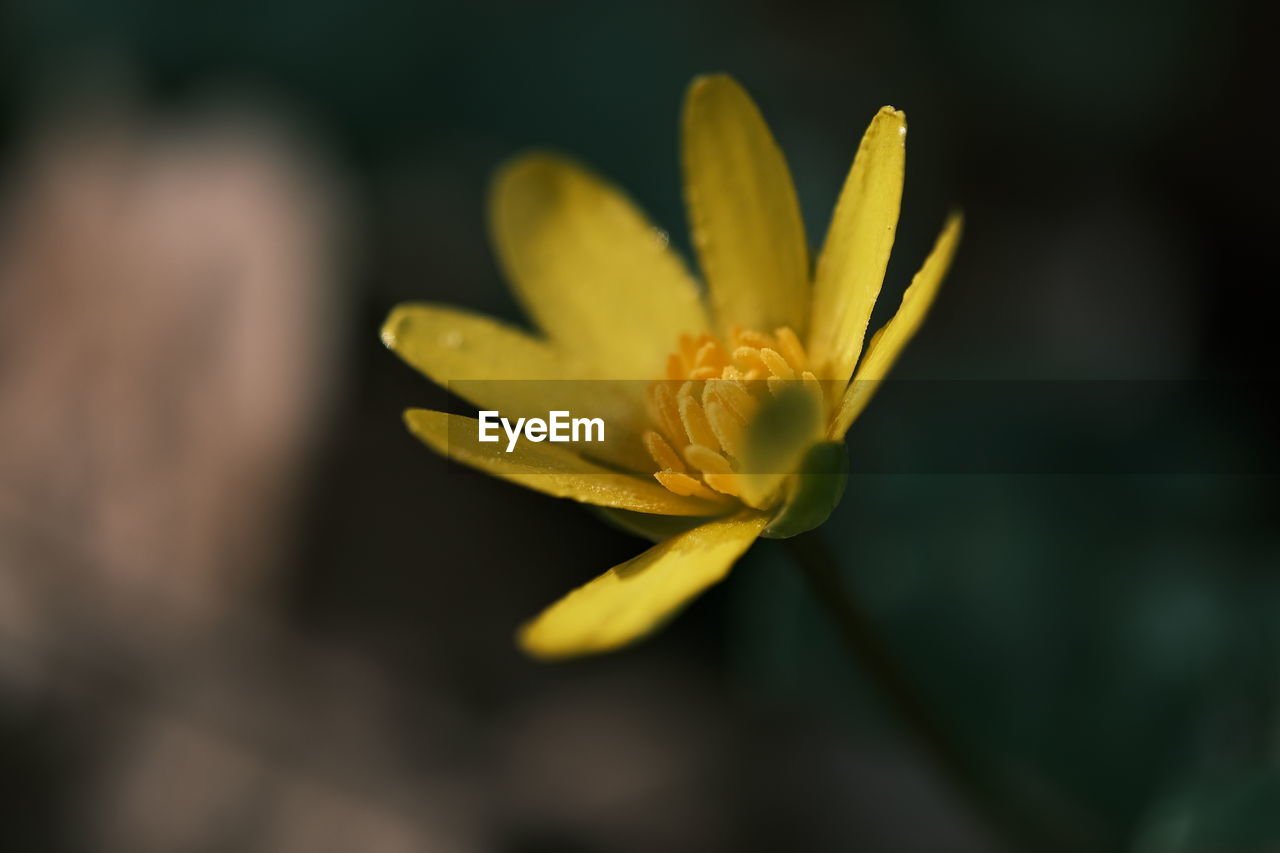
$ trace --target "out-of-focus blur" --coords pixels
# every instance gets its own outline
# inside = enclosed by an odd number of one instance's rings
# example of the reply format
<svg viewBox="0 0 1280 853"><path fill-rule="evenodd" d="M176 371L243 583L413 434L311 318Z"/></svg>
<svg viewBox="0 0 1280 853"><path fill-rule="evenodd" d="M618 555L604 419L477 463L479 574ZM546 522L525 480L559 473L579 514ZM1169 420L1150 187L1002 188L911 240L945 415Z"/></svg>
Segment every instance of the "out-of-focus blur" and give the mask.
<svg viewBox="0 0 1280 853"><path fill-rule="evenodd" d="M624 186L688 255L675 139L681 94L692 75L725 69L752 91L789 158L813 245L818 244L865 122L887 102L911 117L904 213L876 326L886 318L949 208L966 210L966 240L931 318L849 440L856 476L822 534L933 711L1034 821L1100 849L1141 853L1280 850L1280 542L1276 506L1268 291L1280 184L1267 27L1245 2L853 3L439 4L271 1L216 6L61 0L7 4L0 13L0 849L19 851L284 851L1000 851L1009 849L877 699L779 546L766 542L653 641L606 658L549 666L522 660L511 643L514 626L562 593L644 547L583 510L442 464L402 428L401 409L451 403L379 344L378 326L397 301L431 299L522 321L487 248L483 208L489 172L520 149L549 146L571 152ZM1147 422L1046 400L1125 398L1130 415L1161 406Z"/></svg>

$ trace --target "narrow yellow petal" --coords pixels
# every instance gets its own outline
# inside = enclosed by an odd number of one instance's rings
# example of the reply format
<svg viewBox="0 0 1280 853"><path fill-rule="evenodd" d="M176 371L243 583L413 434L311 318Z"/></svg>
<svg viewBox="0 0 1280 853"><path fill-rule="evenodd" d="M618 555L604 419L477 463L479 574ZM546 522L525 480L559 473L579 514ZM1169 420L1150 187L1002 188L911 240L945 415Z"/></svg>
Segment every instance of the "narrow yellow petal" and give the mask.
<svg viewBox="0 0 1280 853"><path fill-rule="evenodd" d="M808 322L809 295L807 242L792 179L785 160L755 104L739 84L724 74L698 78L690 87L684 104L682 148L686 199L695 244L719 328L723 333L734 325L768 329L786 325L803 332Z"/></svg>
<svg viewBox="0 0 1280 853"><path fill-rule="evenodd" d="M875 116L863 138L836 207L816 268L812 325L809 338L809 353L813 364L821 367L819 378L843 382L851 376L861 349L871 313L882 284L894 239L899 214L904 175L906 121L903 113L886 106Z"/></svg>
<svg viewBox="0 0 1280 853"><path fill-rule="evenodd" d="M604 507L596 507L593 511L606 522L623 531L649 540L655 543L663 541L705 523L706 519L684 516L669 516L640 513Z"/></svg>
<svg viewBox="0 0 1280 853"><path fill-rule="evenodd" d="M665 234L653 227L621 192L569 160L547 154L531 154L510 162L496 176L491 196L491 225L497 254L510 280L533 318L560 349L610 368L609 379L650 379L661 374L668 354L680 333L701 333L708 328L705 310L696 286L682 261L668 248Z"/></svg>
<svg viewBox="0 0 1280 853"><path fill-rule="evenodd" d="M633 642L657 628L703 591L724 578L736 560L751 546L767 522L764 514L744 513L732 518L710 522L664 541L635 558L612 569L562 598L520 629L518 636L519 647L536 658L555 659L608 651Z"/></svg>
<svg viewBox="0 0 1280 853"><path fill-rule="evenodd" d="M511 326L472 312L440 305L412 303L397 306L382 326L382 342L410 365L438 384L449 388L482 408L497 408L514 415L523 416L535 411L547 412L546 389L560 386L523 380L550 380L574 378L575 368L545 342ZM464 386L473 391L470 395L464 392Z"/></svg>
<svg viewBox="0 0 1280 853"><path fill-rule="evenodd" d="M632 382L557 381L590 379L594 374L589 365L553 348L548 342L491 318L453 307L411 302L394 308L380 332L385 345L430 379L482 409L496 409L509 418L546 416L547 411L558 410L604 418L615 430L615 435L638 432L647 419L639 385ZM638 470L646 468L644 454L634 445L618 440L590 448L612 464Z"/></svg>
<svg viewBox="0 0 1280 853"><path fill-rule="evenodd" d="M717 514L723 506L692 498L675 495L647 476L624 474L591 462L559 445L520 440L511 453L506 452L507 443L505 436L493 444L478 441L478 422L472 418L421 409L410 409L405 412L405 421L411 432L433 449L454 460L492 475L556 497L568 498L584 503L648 513L692 516Z"/></svg>
<svg viewBox="0 0 1280 853"><path fill-rule="evenodd" d="M874 336L853 380L846 389L830 426L829 435L837 439L842 438L872 397L903 349L921 325L947 272L961 236L963 221L959 214L953 214L948 220L929 255L907 289L897 312Z"/></svg>

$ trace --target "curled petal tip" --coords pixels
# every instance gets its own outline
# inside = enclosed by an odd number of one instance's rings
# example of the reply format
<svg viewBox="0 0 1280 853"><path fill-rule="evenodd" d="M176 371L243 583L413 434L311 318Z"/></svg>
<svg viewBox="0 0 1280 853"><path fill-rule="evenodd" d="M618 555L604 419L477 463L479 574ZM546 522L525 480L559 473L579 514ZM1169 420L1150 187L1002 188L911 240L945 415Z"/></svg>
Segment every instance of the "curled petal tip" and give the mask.
<svg viewBox="0 0 1280 853"><path fill-rule="evenodd" d="M726 72L708 72L694 77L690 83L688 92L693 93L714 86L732 85L735 86L739 85L734 77Z"/></svg>
<svg viewBox="0 0 1280 853"><path fill-rule="evenodd" d="M531 659L543 661L554 659L553 655L547 654L540 649L535 642L531 641L530 633L531 622L524 622L514 631L514 641L517 648Z"/></svg>
<svg viewBox="0 0 1280 853"><path fill-rule="evenodd" d="M398 307L391 311L381 328L380 333L380 340L387 349L395 350L397 342L400 323L402 315L402 310Z"/></svg>
<svg viewBox="0 0 1280 853"><path fill-rule="evenodd" d="M888 122L897 126L900 137L905 137L907 130L907 125L905 112L890 105L887 105L880 108L873 122Z"/></svg>

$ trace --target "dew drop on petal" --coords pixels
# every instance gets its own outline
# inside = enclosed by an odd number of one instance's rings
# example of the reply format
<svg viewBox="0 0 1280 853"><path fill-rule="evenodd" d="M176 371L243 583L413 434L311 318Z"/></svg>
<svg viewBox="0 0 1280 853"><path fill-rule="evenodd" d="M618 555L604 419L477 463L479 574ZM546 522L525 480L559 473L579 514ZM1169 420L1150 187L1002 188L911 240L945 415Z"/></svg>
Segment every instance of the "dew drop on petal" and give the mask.
<svg viewBox="0 0 1280 853"><path fill-rule="evenodd" d="M653 227L650 232L655 248L662 250L667 248L669 244L669 234L663 229L657 227Z"/></svg>
<svg viewBox="0 0 1280 853"><path fill-rule="evenodd" d="M462 332L457 330L449 330L441 335L439 342L441 346L450 349L460 349L465 341Z"/></svg>

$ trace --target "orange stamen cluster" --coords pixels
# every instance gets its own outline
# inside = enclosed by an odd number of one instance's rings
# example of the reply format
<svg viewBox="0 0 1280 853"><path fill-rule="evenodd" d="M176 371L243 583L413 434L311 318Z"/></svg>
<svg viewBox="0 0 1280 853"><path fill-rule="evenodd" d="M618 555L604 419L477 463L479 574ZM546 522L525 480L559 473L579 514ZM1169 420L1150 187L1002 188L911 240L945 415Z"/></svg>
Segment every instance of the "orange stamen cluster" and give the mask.
<svg viewBox="0 0 1280 853"><path fill-rule="evenodd" d="M731 329L728 346L714 335L681 335L677 350L666 359L665 379L653 382L648 389L649 415L656 428L643 433L643 443L659 469L653 476L672 493L715 500L742 498L738 469L748 427L765 393L778 393L786 383L802 382L821 398L822 390L803 346L793 330L785 326L770 334L743 328Z"/></svg>

